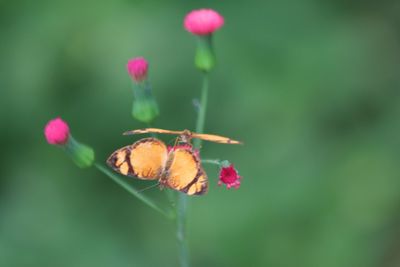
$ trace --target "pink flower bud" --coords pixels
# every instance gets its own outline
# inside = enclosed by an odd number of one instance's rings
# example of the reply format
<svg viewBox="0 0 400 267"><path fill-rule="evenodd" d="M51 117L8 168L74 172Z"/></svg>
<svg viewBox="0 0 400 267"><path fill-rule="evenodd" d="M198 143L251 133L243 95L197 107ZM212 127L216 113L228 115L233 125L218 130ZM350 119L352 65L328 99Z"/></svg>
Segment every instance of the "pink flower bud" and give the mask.
<svg viewBox="0 0 400 267"><path fill-rule="evenodd" d="M129 74L132 78L134 80L137 82L140 82L146 79L147 78L148 66L148 62L142 57L138 57L128 61L127 68Z"/></svg>
<svg viewBox="0 0 400 267"><path fill-rule="evenodd" d="M217 12L211 9L201 9L197 10L194 10L187 14L184 20L184 26L187 31L195 35L207 35L212 33L222 27L224 23L224 18Z"/></svg>
<svg viewBox="0 0 400 267"><path fill-rule="evenodd" d="M234 167L233 164L230 164L229 166L221 168L220 173L218 185L226 184L227 188L229 189L232 187L236 188L236 189L240 187L240 182L241 176L239 176L237 171Z"/></svg>
<svg viewBox="0 0 400 267"><path fill-rule="evenodd" d="M47 123L45 127L44 132L46 139L49 144L58 145L63 145L67 143L69 136L70 133L68 124L65 122L59 117L56 118L52 120L51 120Z"/></svg>

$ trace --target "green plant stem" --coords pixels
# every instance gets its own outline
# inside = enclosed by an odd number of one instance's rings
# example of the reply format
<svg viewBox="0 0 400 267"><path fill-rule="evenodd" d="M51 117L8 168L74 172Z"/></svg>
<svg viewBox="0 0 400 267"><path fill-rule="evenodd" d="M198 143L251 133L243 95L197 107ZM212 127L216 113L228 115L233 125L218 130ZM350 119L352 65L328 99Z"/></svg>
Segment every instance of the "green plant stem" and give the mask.
<svg viewBox="0 0 400 267"><path fill-rule="evenodd" d="M187 195L182 193L178 193L177 210L177 237L179 249L180 263L180 267L189 267L189 253L186 235L186 217L188 202ZM202 133L204 129L206 115L208 92L209 83L208 80L208 73L204 72L202 89L201 90L201 97L199 110L196 125L196 133ZM197 138L194 142L194 147L199 149L201 145L201 140Z"/></svg>
<svg viewBox="0 0 400 267"><path fill-rule="evenodd" d="M98 163L95 163L94 166L100 171L106 175L119 185L126 190L131 194L153 209L158 212L165 216L169 219L171 219L174 217L173 212L169 211L166 211L160 207L154 202L142 194L137 191L134 187L117 175L113 173L108 169L104 166Z"/></svg>
<svg viewBox="0 0 400 267"><path fill-rule="evenodd" d="M186 224L187 202L187 196L183 193L178 192L177 213L177 232L176 232L178 243L180 267L189 267L189 254L187 241L186 236Z"/></svg>
<svg viewBox="0 0 400 267"><path fill-rule="evenodd" d="M203 159L202 158L201 163L209 164L212 164L220 166L221 165L221 161L217 159Z"/></svg>
<svg viewBox="0 0 400 267"><path fill-rule="evenodd" d="M194 130L198 133L202 133L204 130L205 121L206 115L208 95L209 81L207 72L205 72L203 78L203 82L201 94L200 106L198 114L198 116L196 124L196 130ZM202 139L195 139L194 142L194 147L198 149L200 149Z"/></svg>

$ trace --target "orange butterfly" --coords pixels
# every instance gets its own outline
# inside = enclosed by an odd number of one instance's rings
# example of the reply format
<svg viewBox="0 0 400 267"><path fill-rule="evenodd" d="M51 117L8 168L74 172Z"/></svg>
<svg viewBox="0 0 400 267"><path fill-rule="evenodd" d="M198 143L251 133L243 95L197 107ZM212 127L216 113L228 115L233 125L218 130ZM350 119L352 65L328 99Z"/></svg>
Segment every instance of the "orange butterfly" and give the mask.
<svg viewBox="0 0 400 267"><path fill-rule="evenodd" d="M171 188L190 195L200 195L206 193L208 189L208 181L207 176L201 164L199 157L190 144L191 138L197 138L218 143L233 144L240 144L240 142L224 137L216 135L193 133L187 130L181 131L173 131L151 128L129 131L124 135L134 134L151 133L178 134L177 142L184 143L184 145L174 146L171 150L161 141L155 138L147 138L141 139L131 145L126 146L115 151L107 160L107 164L117 172L124 175L135 177L145 180L159 180L160 186Z"/></svg>

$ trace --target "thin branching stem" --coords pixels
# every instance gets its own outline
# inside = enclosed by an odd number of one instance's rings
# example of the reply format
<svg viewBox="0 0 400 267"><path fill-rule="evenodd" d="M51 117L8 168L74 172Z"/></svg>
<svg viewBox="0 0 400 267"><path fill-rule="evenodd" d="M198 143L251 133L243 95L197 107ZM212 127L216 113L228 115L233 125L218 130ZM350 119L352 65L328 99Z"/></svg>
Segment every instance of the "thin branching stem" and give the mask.
<svg viewBox="0 0 400 267"><path fill-rule="evenodd" d="M217 159L203 159L202 158L201 163L208 164L212 164L220 166L221 164L221 160Z"/></svg>
<svg viewBox="0 0 400 267"><path fill-rule="evenodd" d="M130 184L121 177L113 173L107 168L101 164L97 163L93 165L100 171L104 174L106 175L119 185L126 190L131 194L156 211L167 217L168 219L172 219L174 216L172 211L170 210L165 210L160 207L153 201L142 194Z"/></svg>

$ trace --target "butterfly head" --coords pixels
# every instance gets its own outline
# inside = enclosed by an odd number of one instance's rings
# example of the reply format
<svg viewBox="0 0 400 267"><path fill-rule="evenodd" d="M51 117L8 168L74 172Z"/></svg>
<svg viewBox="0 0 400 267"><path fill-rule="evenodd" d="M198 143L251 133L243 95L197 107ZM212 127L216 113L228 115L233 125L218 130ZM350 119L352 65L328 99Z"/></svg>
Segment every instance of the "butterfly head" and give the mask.
<svg viewBox="0 0 400 267"><path fill-rule="evenodd" d="M185 143L190 144L192 137L192 132L186 129L182 132L182 133L179 138L181 143Z"/></svg>

